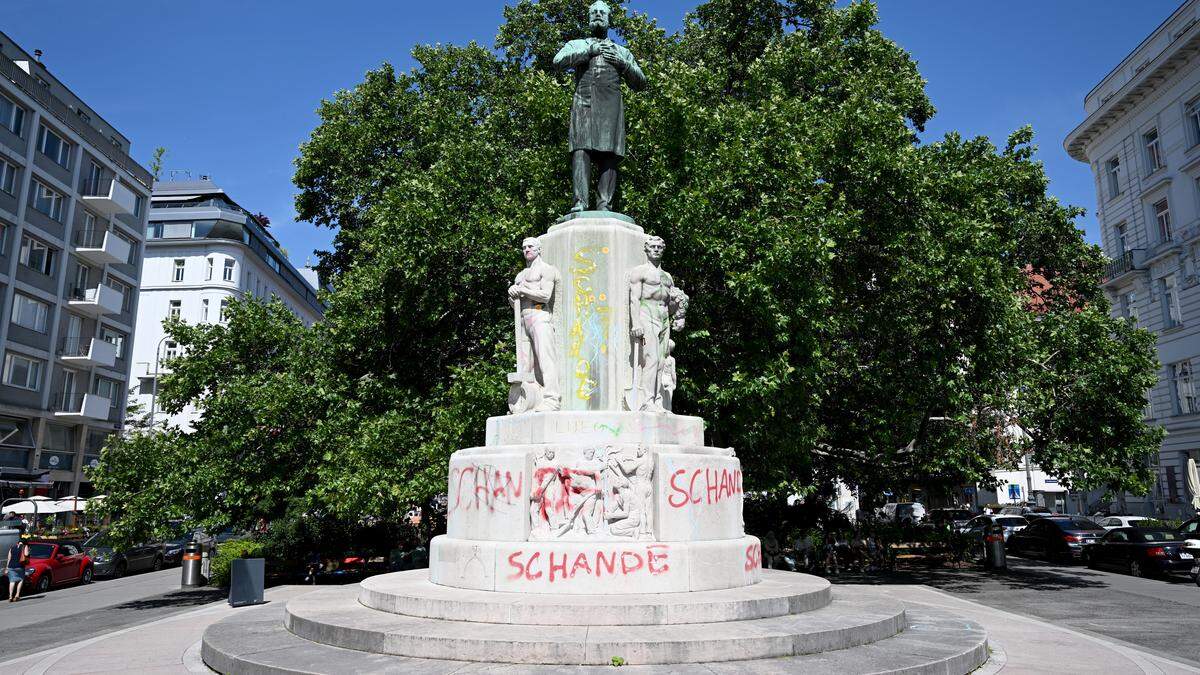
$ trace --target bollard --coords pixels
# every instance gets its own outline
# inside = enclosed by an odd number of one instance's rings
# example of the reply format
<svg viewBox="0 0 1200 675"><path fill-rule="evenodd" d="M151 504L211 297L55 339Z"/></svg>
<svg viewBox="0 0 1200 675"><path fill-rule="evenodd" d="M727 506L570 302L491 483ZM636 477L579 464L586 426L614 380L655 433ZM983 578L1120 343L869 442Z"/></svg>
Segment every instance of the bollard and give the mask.
<svg viewBox="0 0 1200 675"><path fill-rule="evenodd" d="M188 542L184 547L182 558L182 571L181 588L194 588L204 586L205 582L201 569L202 561L202 545L196 542Z"/></svg>
<svg viewBox="0 0 1200 675"><path fill-rule="evenodd" d="M984 537L985 551L985 569L996 571L1003 571L1007 569L1006 553L1004 542L1004 531L1001 525L992 525L986 529Z"/></svg>

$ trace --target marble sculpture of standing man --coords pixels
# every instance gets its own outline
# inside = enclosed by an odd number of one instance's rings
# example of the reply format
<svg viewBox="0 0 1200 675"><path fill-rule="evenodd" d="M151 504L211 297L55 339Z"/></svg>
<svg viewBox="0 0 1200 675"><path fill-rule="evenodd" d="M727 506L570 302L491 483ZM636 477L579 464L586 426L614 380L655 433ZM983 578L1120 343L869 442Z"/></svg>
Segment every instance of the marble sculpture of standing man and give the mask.
<svg viewBox="0 0 1200 675"><path fill-rule="evenodd" d="M629 299L630 335L634 345L634 380L632 389L637 391L636 401L626 400L628 409L655 412L668 411L664 401L664 374L668 361L671 330L679 331L683 328L688 298L674 283L672 276L660 267L666 245L662 238L653 235L644 244L648 262L633 268L629 273Z"/></svg>
<svg viewBox="0 0 1200 675"><path fill-rule="evenodd" d="M555 287L560 277L558 270L541 258L541 246L538 239L530 237L523 240L522 249L527 267L520 272L508 290L508 296L514 302L519 304L519 317L517 353L517 369L519 373L533 373L541 389L541 400L534 410L539 412L558 410L560 406L557 345L552 318Z"/></svg>
<svg viewBox="0 0 1200 675"><path fill-rule="evenodd" d="M629 50L607 38L611 9L604 1L598 0L589 7L588 15L591 37L571 40L555 55L554 64L559 70L573 69L576 87L571 109L569 138L574 189L572 212L585 211L589 203L590 163L595 160L599 174L597 211L610 211L618 177L618 165L626 153L626 137L623 100L620 86L622 78L636 91L646 84L645 76Z"/></svg>

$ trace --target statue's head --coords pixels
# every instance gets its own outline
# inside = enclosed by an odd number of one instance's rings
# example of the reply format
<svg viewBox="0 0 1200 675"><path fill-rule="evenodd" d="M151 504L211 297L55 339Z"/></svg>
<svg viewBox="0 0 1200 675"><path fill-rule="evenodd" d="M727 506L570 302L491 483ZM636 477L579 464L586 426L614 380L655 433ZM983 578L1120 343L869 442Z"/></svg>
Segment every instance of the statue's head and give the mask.
<svg viewBox="0 0 1200 675"><path fill-rule="evenodd" d="M653 262L657 262L661 260L666 247L665 240L657 236L652 236L644 243L644 250L649 260Z"/></svg>
<svg viewBox="0 0 1200 675"><path fill-rule="evenodd" d="M598 0L589 6L588 14L589 26L594 32L608 29L610 25L611 9L609 5L602 0Z"/></svg>
<svg viewBox="0 0 1200 675"><path fill-rule="evenodd" d="M531 262L539 257L541 252L541 245L539 240L534 237L529 237L523 240L522 249L525 260Z"/></svg>

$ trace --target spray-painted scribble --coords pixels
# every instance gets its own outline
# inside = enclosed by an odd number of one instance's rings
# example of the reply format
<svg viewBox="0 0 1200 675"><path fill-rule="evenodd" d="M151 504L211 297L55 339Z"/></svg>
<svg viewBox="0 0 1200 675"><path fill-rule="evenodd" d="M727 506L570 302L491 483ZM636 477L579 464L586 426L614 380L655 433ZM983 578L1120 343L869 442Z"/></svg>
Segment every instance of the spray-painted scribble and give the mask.
<svg viewBox="0 0 1200 675"><path fill-rule="evenodd" d="M609 254L608 247L583 246L575 250L571 272L574 276L574 313L569 334L569 344L568 353L574 364L574 393L579 400L590 401L599 388L599 378L603 372L608 355L607 345L609 329L610 307L605 293L596 291L595 286L604 287L602 283L593 284L593 276L602 268L603 258Z"/></svg>

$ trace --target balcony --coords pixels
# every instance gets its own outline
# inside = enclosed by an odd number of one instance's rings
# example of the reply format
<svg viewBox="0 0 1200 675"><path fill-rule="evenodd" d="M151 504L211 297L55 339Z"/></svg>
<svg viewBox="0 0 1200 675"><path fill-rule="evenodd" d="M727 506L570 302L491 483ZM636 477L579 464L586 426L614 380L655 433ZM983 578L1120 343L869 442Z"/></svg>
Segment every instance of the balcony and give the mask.
<svg viewBox="0 0 1200 675"><path fill-rule="evenodd" d="M86 181L81 192L82 199L84 204L108 217L121 213L132 215L135 209L136 201L136 195L119 181L114 179L96 181L90 180Z"/></svg>
<svg viewBox="0 0 1200 675"><path fill-rule="evenodd" d="M94 337L67 337L63 339L59 354L61 359L64 363L75 364L86 367L99 366L111 368L115 365L117 354L116 346L102 339Z"/></svg>
<svg viewBox="0 0 1200 675"><path fill-rule="evenodd" d="M51 406L57 418L75 421L107 419L111 406L111 401L97 394L85 393L59 392L52 396Z"/></svg>
<svg viewBox="0 0 1200 675"><path fill-rule="evenodd" d="M1115 287L1128 275L1136 271L1145 270L1146 253L1144 249L1132 249L1124 252L1121 256L1110 261L1105 269L1103 284L1108 287Z"/></svg>
<svg viewBox="0 0 1200 675"><path fill-rule="evenodd" d="M71 309L92 317L98 317L105 314L120 314L122 310L123 298L121 292L104 285L100 285L90 288L72 287L69 297L68 305Z"/></svg>
<svg viewBox="0 0 1200 675"><path fill-rule="evenodd" d="M73 240L76 250L76 255L88 262L96 265L128 263L131 247L129 243L111 231L96 229L84 229L75 233Z"/></svg>

